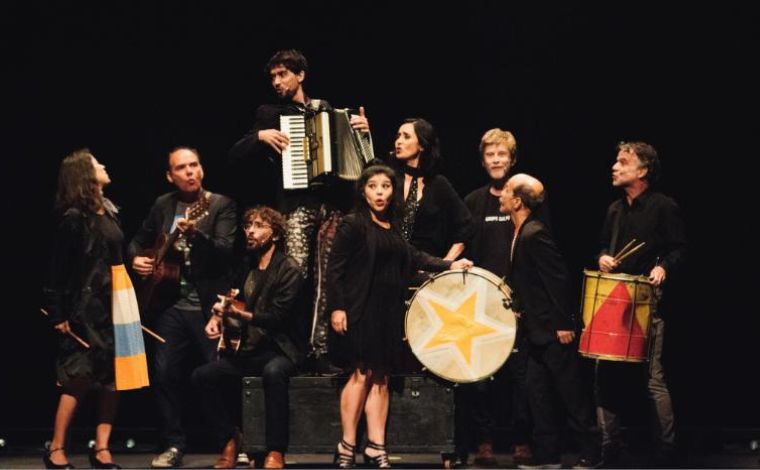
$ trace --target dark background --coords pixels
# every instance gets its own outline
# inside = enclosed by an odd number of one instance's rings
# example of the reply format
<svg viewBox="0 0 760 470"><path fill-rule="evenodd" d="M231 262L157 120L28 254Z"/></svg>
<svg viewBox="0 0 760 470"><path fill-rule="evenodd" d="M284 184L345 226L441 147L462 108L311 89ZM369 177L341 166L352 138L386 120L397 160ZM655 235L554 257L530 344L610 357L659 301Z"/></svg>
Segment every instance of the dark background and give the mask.
<svg viewBox="0 0 760 470"><path fill-rule="evenodd" d="M131 237L156 195L170 189L163 175L166 151L179 144L197 147L202 155L208 189L225 193L227 149L251 126L254 107L274 98L263 66L275 50L293 47L303 50L310 63L306 93L339 106L366 106L378 155L385 155L403 117L424 116L439 129L445 160L442 171L463 196L486 181L476 149L482 132L495 126L513 131L519 143L518 169L538 176L548 187L555 232L578 286L583 266L590 266L606 207L617 194L609 183L618 140L650 141L659 151L665 171L661 189L676 199L684 211L690 242L690 260L680 279L672 281L678 300L668 319L666 361L678 420L681 426L713 430L760 427L757 376L759 354L754 212L750 209L757 165L757 97L758 17L747 9L723 1L719 5L678 7L649 4L593 5L582 2L459 2L456 6L414 5L403 2L314 2L302 4L249 2L126 2L122 5L18 2L0 5L3 75L3 207L5 240L1 346L0 429L49 428L56 403L53 372L54 336L38 309L51 234L51 210L58 165L66 154L85 145L107 166L113 182L106 192L121 208L126 237ZM145 391L126 394L118 426L155 427L153 402Z"/></svg>

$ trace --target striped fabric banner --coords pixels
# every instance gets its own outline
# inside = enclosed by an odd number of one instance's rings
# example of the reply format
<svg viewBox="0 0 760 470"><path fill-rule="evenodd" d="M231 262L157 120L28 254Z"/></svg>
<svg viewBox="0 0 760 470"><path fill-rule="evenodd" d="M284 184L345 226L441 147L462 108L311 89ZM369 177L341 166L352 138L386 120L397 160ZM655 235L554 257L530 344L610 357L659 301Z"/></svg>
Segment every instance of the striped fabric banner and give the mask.
<svg viewBox="0 0 760 470"><path fill-rule="evenodd" d="M129 390L149 386L148 370L137 301L133 286L124 265L111 266L112 280L112 310L114 329L115 361L115 382L116 390Z"/></svg>

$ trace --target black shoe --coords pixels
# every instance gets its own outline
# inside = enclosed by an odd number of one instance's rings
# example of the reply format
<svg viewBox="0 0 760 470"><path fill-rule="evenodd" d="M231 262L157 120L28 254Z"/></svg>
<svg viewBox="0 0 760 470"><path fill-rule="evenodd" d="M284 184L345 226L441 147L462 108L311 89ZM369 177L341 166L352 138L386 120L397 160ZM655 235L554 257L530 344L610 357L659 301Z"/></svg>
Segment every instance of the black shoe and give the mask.
<svg viewBox="0 0 760 470"><path fill-rule="evenodd" d="M561 462L555 462L539 463L532 459L531 461L523 463L517 465L517 468L522 469L557 469L562 468Z"/></svg>
<svg viewBox="0 0 760 470"><path fill-rule="evenodd" d="M622 452L622 448L621 444L617 442L614 442L603 446L601 452L603 465L607 467L617 467L621 457Z"/></svg>
<svg viewBox="0 0 760 470"><path fill-rule="evenodd" d="M661 449L652 454L650 458L649 466L655 468L673 468L677 467L677 461L675 451L672 449Z"/></svg>
<svg viewBox="0 0 760 470"><path fill-rule="evenodd" d="M46 469L73 469L75 468L72 464L68 462L64 464L54 464L50 458L50 455L55 452L63 450L63 448L56 448L48 451L43 455L42 459Z"/></svg>
<svg viewBox="0 0 760 470"><path fill-rule="evenodd" d="M334 377L340 375L343 371L343 370L331 364L327 357L328 356L323 355L316 358L314 363L315 365L315 371L316 375L323 377Z"/></svg>
<svg viewBox="0 0 760 470"><path fill-rule="evenodd" d="M355 446L349 444L342 438L335 452L333 462L338 468L346 469L347 468L355 468L356 464L355 459ZM340 448L347 451L351 454L340 452Z"/></svg>
<svg viewBox="0 0 760 470"><path fill-rule="evenodd" d="M122 469L119 465L112 462L103 462L98 459L97 454L104 451L111 451L107 448L103 448L99 449L92 448L89 454L89 460L92 468L99 469Z"/></svg>
<svg viewBox="0 0 760 470"><path fill-rule="evenodd" d="M365 465L369 465L376 468L391 468L390 462L388 456L385 445L377 444L371 441L368 441L364 453L364 459ZM367 448L373 449L382 452L375 456L369 456L366 452Z"/></svg>
<svg viewBox="0 0 760 470"><path fill-rule="evenodd" d="M602 458L589 458L581 457L577 462L572 468L575 469L591 469L600 468L603 464Z"/></svg>

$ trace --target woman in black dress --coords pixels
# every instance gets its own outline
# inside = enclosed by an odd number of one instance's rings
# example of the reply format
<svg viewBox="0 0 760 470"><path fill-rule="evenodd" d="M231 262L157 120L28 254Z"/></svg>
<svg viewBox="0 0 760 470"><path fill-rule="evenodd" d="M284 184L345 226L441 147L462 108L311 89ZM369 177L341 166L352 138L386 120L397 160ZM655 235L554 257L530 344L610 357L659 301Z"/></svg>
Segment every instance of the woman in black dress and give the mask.
<svg viewBox="0 0 760 470"><path fill-rule="evenodd" d="M409 118L404 121L398 131L394 146L395 159L393 163L403 181L403 191L396 195L402 206L400 217L400 226L404 239L419 249L447 260L454 260L461 255L474 232L474 227L470 213L465 204L445 177L436 173L436 164L441 159L439 139L433 126L426 120L419 118Z"/></svg>
<svg viewBox="0 0 760 470"><path fill-rule="evenodd" d="M397 227L392 223L394 212L393 196L397 183L393 169L383 165L374 165L364 170L357 184L358 208L343 219L338 231L328 265L328 289L327 296L332 328L339 335L335 349L344 353L352 372L341 394L341 417L343 435L335 454L335 462L342 468L353 467L355 460L356 431L363 409L366 414L368 443L364 453L365 459L381 469L390 467L385 446L385 432L389 401L388 377L404 353L403 328L404 300L408 284L414 269L438 270L471 268L472 263L465 259L453 262L433 257L416 249L405 241Z"/></svg>
<svg viewBox="0 0 760 470"><path fill-rule="evenodd" d="M60 334L56 371L61 393L55 418L54 433L48 452L44 455L43 460L47 468L74 468L68 461L65 447L69 427L77 407L88 391L95 389L98 394L98 420L95 443L90 458L92 468L121 468L113 462L109 447L109 441L118 403L118 393L115 388L115 338L112 311L112 267L122 264L122 248L123 234L115 215L116 207L102 195L103 188L111 181L105 169L88 150L79 150L66 157L61 164L56 199L56 211L59 218L55 234L49 277L44 291L46 310L52 325ZM74 334L87 343L87 347L75 340Z"/></svg>

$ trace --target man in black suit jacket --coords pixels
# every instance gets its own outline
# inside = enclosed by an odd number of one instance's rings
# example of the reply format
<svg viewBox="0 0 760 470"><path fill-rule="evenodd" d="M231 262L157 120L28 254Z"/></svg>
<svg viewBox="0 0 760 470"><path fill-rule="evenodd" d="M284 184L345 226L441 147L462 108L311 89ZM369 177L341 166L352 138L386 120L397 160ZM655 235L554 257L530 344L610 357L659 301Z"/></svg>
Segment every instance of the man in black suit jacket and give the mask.
<svg viewBox="0 0 760 470"><path fill-rule="evenodd" d="M152 384L157 400L164 451L151 462L154 468L168 468L180 466L186 447L186 437L181 419L182 363L194 352L204 364L213 358L214 342L204 336L204 328L217 294L225 291L236 232L236 208L234 202L225 196L209 192L202 187L204 174L199 155L195 149L182 146L169 153L166 179L178 189L158 197L145 220L127 248L133 270L140 276L147 277L155 271L155 258L144 254L144 250L153 247L159 236L177 231L182 234L170 248L167 258L176 258L180 268L177 292L165 303L170 306L161 312L147 312L156 317L154 327L157 333L166 339L166 343L157 343L151 357ZM187 216L188 210L199 203L203 198L208 205L202 218L195 219Z"/></svg>
<svg viewBox="0 0 760 470"><path fill-rule="evenodd" d="M560 468L560 429L555 421L554 394L558 395L566 409L570 425L577 435L581 448L581 456L575 468L594 468L600 465L600 438L590 397L579 374L575 341L575 323L568 309L567 272L564 262L551 233L534 214L544 201L544 189L541 182L527 174L518 174L508 180L500 197L501 211L510 215L516 229L512 244L509 283L514 292L513 309L521 313L529 344L528 349L527 384L529 400L534 419L534 464L546 468ZM532 468L534 465L520 465L521 468Z"/></svg>

